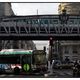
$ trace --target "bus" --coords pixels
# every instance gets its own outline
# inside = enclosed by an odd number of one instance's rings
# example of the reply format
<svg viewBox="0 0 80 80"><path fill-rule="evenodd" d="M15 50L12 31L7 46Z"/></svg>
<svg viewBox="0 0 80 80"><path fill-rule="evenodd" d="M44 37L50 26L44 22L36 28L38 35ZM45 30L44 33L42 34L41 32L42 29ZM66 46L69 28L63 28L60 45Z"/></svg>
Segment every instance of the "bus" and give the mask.
<svg viewBox="0 0 80 80"><path fill-rule="evenodd" d="M36 73L37 72L42 73L40 72L45 73L47 70L47 64L46 53L42 50L28 50L14 49L3 49L5 50L1 50L0 53L0 64L6 64L10 65L10 70L12 70L12 72L16 74L23 73Z"/></svg>

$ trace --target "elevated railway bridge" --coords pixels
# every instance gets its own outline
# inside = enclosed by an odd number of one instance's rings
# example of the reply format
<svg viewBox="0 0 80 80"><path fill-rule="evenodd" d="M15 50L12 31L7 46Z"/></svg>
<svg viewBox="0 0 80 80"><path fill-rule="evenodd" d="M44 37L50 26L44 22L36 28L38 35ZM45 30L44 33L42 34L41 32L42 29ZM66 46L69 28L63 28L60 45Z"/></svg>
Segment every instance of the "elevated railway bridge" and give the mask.
<svg viewBox="0 0 80 80"><path fill-rule="evenodd" d="M0 40L48 40L52 37L55 40L73 40L80 39L80 15L35 15L31 16L8 16L0 17ZM16 55L12 54L9 54L3 55L4 54L0 55L0 63L6 63L11 64L9 63L19 64L21 63L23 71L28 69L28 73L32 68L31 65L33 60L31 60L33 56L33 54L25 54L27 55L23 54L24 55L20 54L21 55L14 54ZM52 46L51 45L51 50L52 50ZM52 53L51 51L51 55L52 55ZM51 60L52 60L52 58L51 56ZM14 71L16 71L15 68Z"/></svg>
<svg viewBox="0 0 80 80"><path fill-rule="evenodd" d="M53 37L53 39L63 39L61 40L69 39L67 40L72 39L72 40L75 39L80 39L80 15L69 15L65 16L59 15L34 15L32 16L8 16L0 17L0 39L5 40L9 39L12 40L18 39L23 40L27 39L28 40L49 40L50 37Z"/></svg>

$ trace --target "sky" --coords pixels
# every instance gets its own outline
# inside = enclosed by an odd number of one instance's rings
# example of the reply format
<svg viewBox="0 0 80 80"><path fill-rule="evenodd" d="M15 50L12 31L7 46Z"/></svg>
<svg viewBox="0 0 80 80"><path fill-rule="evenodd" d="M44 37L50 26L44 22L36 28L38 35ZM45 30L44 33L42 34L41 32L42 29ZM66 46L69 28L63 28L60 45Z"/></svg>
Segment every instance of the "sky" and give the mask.
<svg viewBox="0 0 80 80"><path fill-rule="evenodd" d="M58 7L59 3L12 3L11 6L12 4L12 8L16 16L17 15L36 15L39 14L37 15L48 14L58 14ZM43 48L45 45L48 49L49 43L49 41L34 41L34 42L36 45L37 49L43 49Z"/></svg>
<svg viewBox="0 0 80 80"><path fill-rule="evenodd" d="M57 14L58 12L58 7L59 3L12 3L12 8L15 14L18 15L36 15L37 13L38 10L38 15L43 14Z"/></svg>

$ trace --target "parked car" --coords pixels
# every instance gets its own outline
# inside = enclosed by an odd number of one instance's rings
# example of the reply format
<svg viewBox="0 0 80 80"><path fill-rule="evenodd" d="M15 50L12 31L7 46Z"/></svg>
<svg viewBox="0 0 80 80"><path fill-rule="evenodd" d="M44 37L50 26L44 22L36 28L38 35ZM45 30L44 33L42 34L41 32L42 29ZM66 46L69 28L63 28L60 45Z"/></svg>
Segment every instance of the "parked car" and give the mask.
<svg viewBox="0 0 80 80"><path fill-rule="evenodd" d="M52 65L53 69L71 69L72 68L74 64L71 62L67 63L59 61L61 60L56 60L55 62L54 60L53 67Z"/></svg>
<svg viewBox="0 0 80 80"><path fill-rule="evenodd" d="M55 69L59 69L61 65L61 61L59 60L54 60L52 63L52 68Z"/></svg>
<svg viewBox="0 0 80 80"><path fill-rule="evenodd" d="M72 63L63 63L62 65L61 63L61 68L64 69L70 69L74 66L73 65Z"/></svg>
<svg viewBox="0 0 80 80"><path fill-rule="evenodd" d="M0 64L0 73L5 73L6 71L6 70L10 69L10 66L7 64Z"/></svg>

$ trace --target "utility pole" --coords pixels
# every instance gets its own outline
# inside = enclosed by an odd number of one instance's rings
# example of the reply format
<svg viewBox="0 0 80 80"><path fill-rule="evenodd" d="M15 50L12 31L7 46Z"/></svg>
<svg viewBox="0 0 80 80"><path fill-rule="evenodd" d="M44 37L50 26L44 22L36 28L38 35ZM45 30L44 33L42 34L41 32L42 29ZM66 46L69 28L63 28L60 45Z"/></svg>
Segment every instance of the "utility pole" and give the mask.
<svg viewBox="0 0 80 80"><path fill-rule="evenodd" d="M52 55L53 49L52 51L53 43L53 39L54 38L50 37L49 46L50 44L50 65L52 62Z"/></svg>

